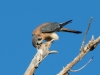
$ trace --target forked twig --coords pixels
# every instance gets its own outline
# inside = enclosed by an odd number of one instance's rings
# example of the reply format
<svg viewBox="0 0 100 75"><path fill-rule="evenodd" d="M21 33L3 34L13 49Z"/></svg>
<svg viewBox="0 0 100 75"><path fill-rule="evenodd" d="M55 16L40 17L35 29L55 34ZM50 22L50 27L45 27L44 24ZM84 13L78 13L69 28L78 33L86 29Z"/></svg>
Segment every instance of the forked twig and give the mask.
<svg viewBox="0 0 100 75"><path fill-rule="evenodd" d="M78 56L75 57L73 61L72 60L69 64L65 65L67 66L63 68L57 75L64 75L68 74L68 71L70 71L72 67L80 61L80 59L82 59L87 53L96 48L96 47L100 42L100 37L98 37L95 41L93 36L92 35L92 39L88 42L89 43L84 46L85 40L86 40L86 36L90 27L90 25L92 21L92 16L88 25L88 29L87 29L85 34L84 37L80 51L80 54L79 52ZM86 66L87 65L83 66L83 67L78 70L80 70ZM91 61L91 60L90 59L90 61Z"/></svg>

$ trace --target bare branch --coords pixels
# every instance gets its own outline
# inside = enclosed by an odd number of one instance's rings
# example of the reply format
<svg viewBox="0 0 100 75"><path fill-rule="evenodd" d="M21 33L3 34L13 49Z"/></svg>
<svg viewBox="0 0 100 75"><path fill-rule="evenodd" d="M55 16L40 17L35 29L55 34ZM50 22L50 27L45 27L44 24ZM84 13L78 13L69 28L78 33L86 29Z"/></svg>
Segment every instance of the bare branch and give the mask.
<svg viewBox="0 0 100 75"><path fill-rule="evenodd" d="M77 72L81 70L87 66L93 59L94 55L86 64L79 69L77 70L69 70L72 72Z"/></svg>
<svg viewBox="0 0 100 75"><path fill-rule="evenodd" d="M81 47L80 52L83 47L84 49L84 42L85 44L87 34L89 30L90 26L92 22L93 17L91 17L89 22L88 27L84 35L83 41Z"/></svg>
<svg viewBox="0 0 100 75"><path fill-rule="evenodd" d="M36 54L33 58L25 73L23 74L26 75L33 75L36 69L40 63L48 54L53 54L58 52L56 51L49 51L50 46L53 40L52 40L49 42L43 43L40 48L41 49L38 49Z"/></svg>
<svg viewBox="0 0 100 75"><path fill-rule="evenodd" d="M87 53L93 49L97 48L94 46L96 45L97 46L100 42L100 37L99 37L95 40L90 40L86 46L85 44L85 48L84 46L83 50L81 50L80 54L71 62L68 64L67 65L64 69L60 71L57 75L64 75L65 73L69 73L68 72L74 65L80 61L80 59L82 59Z"/></svg>

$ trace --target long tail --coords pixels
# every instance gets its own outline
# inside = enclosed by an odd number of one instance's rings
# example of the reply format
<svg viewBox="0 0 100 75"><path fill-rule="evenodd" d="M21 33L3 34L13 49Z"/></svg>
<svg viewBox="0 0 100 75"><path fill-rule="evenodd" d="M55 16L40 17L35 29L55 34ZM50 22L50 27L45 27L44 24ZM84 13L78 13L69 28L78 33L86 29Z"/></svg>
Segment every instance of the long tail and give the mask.
<svg viewBox="0 0 100 75"><path fill-rule="evenodd" d="M68 32L79 34L83 32L79 31L78 31L65 28L61 28L60 31L67 32Z"/></svg>
<svg viewBox="0 0 100 75"><path fill-rule="evenodd" d="M73 21L71 20L67 21L62 23L60 23L60 26L61 28L67 24L71 23Z"/></svg>

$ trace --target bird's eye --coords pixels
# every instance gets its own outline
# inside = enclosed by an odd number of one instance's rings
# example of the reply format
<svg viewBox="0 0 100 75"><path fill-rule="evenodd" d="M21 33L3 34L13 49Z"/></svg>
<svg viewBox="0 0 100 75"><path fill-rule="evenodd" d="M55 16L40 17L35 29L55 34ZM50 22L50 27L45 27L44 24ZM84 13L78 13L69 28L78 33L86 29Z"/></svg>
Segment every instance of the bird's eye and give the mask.
<svg viewBox="0 0 100 75"><path fill-rule="evenodd" d="M39 41L43 39L42 38L38 38Z"/></svg>

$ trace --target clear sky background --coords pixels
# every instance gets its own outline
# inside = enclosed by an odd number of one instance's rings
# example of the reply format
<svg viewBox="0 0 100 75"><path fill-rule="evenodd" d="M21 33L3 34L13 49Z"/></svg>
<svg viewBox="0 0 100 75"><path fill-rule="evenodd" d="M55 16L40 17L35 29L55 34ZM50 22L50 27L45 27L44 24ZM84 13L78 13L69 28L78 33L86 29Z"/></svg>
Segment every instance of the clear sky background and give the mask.
<svg viewBox="0 0 100 75"><path fill-rule="evenodd" d="M68 28L82 31L83 32L82 34L64 33L65 32L58 33L59 37L59 40L54 42L51 47L50 50L57 50L58 52L58 54L54 54L47 56L39 66L40 67L36 70L35 75L55 75L65 66L71 61L78 55L79 51L82 41L84 34L91 16L93 16L93 20L86 40L86 44L90 39L93 34L96 39L99 35L100 37L100 0L0 0L0 75L23 75L27 68L33 57L36 53L36 49L32 46L32 31L39 25L46 22L57 22L59 23L64 22L68 20L73 20L73 22L66 26L64 27ZM70 72L70 75L100 75L100 46L99 44L95 50L88 53L79 63L75 65L72 69L77 69L84 65L93 55L94 57L94 58L92 62L82 70L78 72L74 73Z"/></svg>

